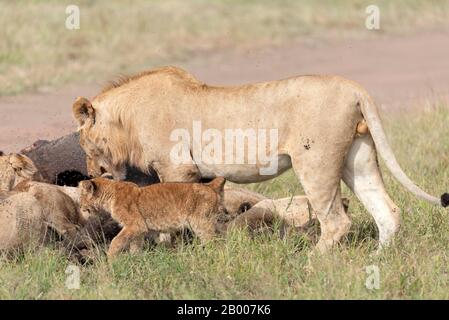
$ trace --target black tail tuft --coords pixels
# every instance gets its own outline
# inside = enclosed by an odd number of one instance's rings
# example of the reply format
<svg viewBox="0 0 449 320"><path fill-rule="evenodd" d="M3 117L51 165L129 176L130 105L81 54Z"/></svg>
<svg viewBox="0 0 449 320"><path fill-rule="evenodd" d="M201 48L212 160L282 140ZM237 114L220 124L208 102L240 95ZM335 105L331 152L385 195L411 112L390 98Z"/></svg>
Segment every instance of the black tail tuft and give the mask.
<svg viewBox="0 0 449 320"><path fill-rule="evenodd" d="M443 207L448 207L449 205L449 193L444 193L441 197L441 203Z"/></svg>

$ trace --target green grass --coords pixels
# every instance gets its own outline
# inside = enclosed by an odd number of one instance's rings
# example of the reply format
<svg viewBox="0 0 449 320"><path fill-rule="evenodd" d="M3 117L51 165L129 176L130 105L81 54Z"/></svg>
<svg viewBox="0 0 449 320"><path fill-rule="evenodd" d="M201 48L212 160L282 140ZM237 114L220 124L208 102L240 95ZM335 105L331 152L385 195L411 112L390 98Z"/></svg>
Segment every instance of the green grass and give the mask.
<svg viewBox="0 0 449 320"><path fill-rule="evenodd" d="M65 13L66 3L54 0L28 1L16 1L0 0L0 95L14 94L50 86L60 86L68 83L96 81L109 78L120 73L129 73L167 63L175 64L207 51L226 50L242 50L270 45L278 45L301 38L308 41L322 37L360 37L397 32L408 32L448 26L449 2L445 0L418 0L376 1L380 8L381 20L381 30L377 32L368 31L365 27L365 8L373 2L369 0L316 1L300 0L259 1L249 0L174 0L132 1L128 0L94 1L81 0L69 2L80 6L81 30L66 30L65 25Z"/></svg>
<svg viewBox="0 0 449 320"><path fill-rule="evenodd" d="M104 254L98 253L92 265L81 266L81 286L79 290L70 290L65 287L66 276L65 271L69 263L60 252L50 247L28 252L12 260L0 257L0 299L109 299L113 298L134 299L261 299L265 298L284 299L343 299L350 298L373 299L424 299L449 298L449 254L447 249L449 241L449 212L418 200L403 190L384 169L384 178L390 195L403 211L403 225L393 244L378 255L374 254L376 250L376 228L371 218L357 200L345 189L345 196L350 198L350 213L354 222L350 232L333 252L323 256L315 255L309 257L313 245L298 234L292 234L281 240L277 232L259 235L252 238L243 233L233 233L228 238L216 239L204 247L197 244L181 244L174 248L157 247L137 255L123 254L112 266L108 265ZM431 193L436 194L449 190L449 109L440 107L430 112L391 116L385 124L388 136L401 165L414 181ZM276 197L302 193L294 176L289 172L274 180L248 186L252 189ZM377 265L380 271L380 289L370 290L364 286L367 277L366 266Z"/></svg>

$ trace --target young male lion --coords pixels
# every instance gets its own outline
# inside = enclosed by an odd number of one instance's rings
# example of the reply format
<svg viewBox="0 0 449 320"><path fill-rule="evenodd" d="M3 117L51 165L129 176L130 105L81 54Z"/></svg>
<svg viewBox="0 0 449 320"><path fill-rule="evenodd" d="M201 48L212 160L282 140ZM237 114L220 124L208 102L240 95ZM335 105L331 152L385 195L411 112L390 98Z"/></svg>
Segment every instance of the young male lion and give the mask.
<svg viewBox="0 0 449 320"><path fill-rule="evenodd" d="M79 125L80 145L86 153L89 173L95 176L104 171L112 173L117 180L126 177L126 166L131 165L145 172L153 167L162 182L179 181L191 182L222 175L234 183L252 183L270 179L292 168L300 181L320 223L321 233L317 246L320 251L326 251L339 241L349 230L351 222L342 205L341 180L352 190L375 220L378 227L380 244L387 245L399 229L401 220L400 211L386 191L378 163L378 155L384 159L386 166L399 183L419 198L444 207L449 206L449 193L437 198L425 192L409 179L398 163L385 135L375 102L358 83L336 76L306 75L275 81L234 86L213 86L203 83L184 70L174 67L162 67L124 79L108 87L91 101L81 97L76 100L71 109ZM275 137L258 150L270 152L268 164L264 157L242 157L248 160L236 161L245 149L228 145L233 139L221 139L228 133L233 138L237 136L254 136L257 131ZM214 156L219 161L204 161L202 150L211 150L211 139L190 139L205 134L207 129L213 129L216 134ZM225 142L225 153L219 150ZM183 157L172 157L179 152Z"/></svg>
<svg viewBox="0 0 449 320"><path fill-rule="evenodd" d="M140 188L134 183L113 181L109 179L101 178L80 182L81 195L80 200L81 210L90 212L103 209L111 213L112 218L122 225L123 229L112 241L107 254L110 259L114 258L119 252L130 247L132 252L142 247L145 234L150 231L171 232L189 228L204 242L210 239L216 234L216 221L219 213L223 211L222 203L225 178L219 177L207 184L193 183L162 183Z"/></svg>

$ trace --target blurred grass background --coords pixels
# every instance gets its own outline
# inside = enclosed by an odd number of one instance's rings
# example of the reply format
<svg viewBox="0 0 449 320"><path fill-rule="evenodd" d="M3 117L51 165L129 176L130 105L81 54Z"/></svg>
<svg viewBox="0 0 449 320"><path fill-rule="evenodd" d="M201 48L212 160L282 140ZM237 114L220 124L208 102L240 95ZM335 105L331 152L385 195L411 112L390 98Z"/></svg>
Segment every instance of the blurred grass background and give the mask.
<svg viewBox="0 0 449 320"><path fill-rule="evenodd" d="M217 50L241 50L262 46L274 46L299 39L337 38L342 37L366 37L374 35L365 28L365 8L371 4L379 5L381 16L381 30L373 34L404 33L441 27L449 24L449 0L380 0L375 2L368 0L315 1L311 0L279 0L275 1L261 0L149 0L104 0L96 1L82 0L69 2L80 6L81 30L67 30L65 26L67 2L55 0L0 0L0 95L8 95L50 86L59 86L72 82L87 82L114 76L120 73L129 73L158 65L182 61L200 53Z"/></svg>

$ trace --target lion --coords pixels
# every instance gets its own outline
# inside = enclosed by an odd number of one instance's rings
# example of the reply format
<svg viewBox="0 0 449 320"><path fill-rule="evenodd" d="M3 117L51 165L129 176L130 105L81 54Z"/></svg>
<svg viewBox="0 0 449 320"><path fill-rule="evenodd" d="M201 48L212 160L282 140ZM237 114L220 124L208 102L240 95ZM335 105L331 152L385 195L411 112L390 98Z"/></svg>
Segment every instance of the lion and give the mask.
<svg viewBox="0 0 449 320"><path fill-rule="evenodd" d="M74 245L78 228L85 223L86 219L79 214L76 188L60 187L40 182L43 178L31 159L24 155L12 153L8 155L0 153L0 232L1 242L0 249L7 251L24 247L31 242L40 243L45 240L49 228L57 232L66 244L70 243Z"/></svg>
<svg viewBox="0 0 449 320"><path fill-rule="evenodd" d="M235 218L255 205L263 200L268 198L258 193L245 189L225 186L223 193L223 205L224 209L219 216L219 223L224 224ZM120 232L121 228L111 217L109 212L103 209L101 213L97 210L95 215L88 214L88 222L81 231L86 235L93 240L93 245L110 241ZM162 244L166 246L173 246L173 237L169 234L154 232L147 234L147 238L152 240L155 244ZM75 191L79 204L80 188L65 188ZM102 177L112 179L111 174L103 174ZM134 183L141 188L141 185L133 181L127 181Z"/></svg>
<svg viewBox="0 0 449 320"><path fill-rule="evenodd" d="M267 198L260 194L245 189L229 187L225 186L223 194L223 203L224 211L218 216L219 222L223 225L234 219L254 206ZM92 245L94 246L100 243L108 243L120 232L121 228L114 219L111 218L110 213L106 209L99 212L97 210L94 215L83 212L87 220L87 224L83 227L82 232L84 239L88 238L92 239ZM147 238L155 243L171 247L174 244L172 234L160 234L156 232L147 234ZM79 199L80 188L69 188L70 190L74 189Z"/></svg>
<svg viewBox="0 0 449 320"><path fill-rule="evenodd" d="M379 242L381 246L387 245L400 228L400 210L386 192L378 163L377 154L381 156L392 175L410 192L419 198L444 207L449 206L449 194L445 193L439 198L429 195L412 182L400 167L386 138L375 102L358 83L336 76L297 76L282 80L236 86L210 86L199 81L187 72L177 67L162 67L113 83L90 101L82 96L73 103L73 114L79 125L80 143L87 156L88 171L93 177L109 171L117 180L123 180L126 175L126 166L131 165L144 172L154 168L162 182L178 181L195 182L202 178L221 176L234 183L251 183L271 179L292 168L300 181L320 223L321 235L317 245L319 251L324 252L338 242L349 230L351 222L343 207L341 199L341 179L353 191L374 219L379 231ZM242 163L236 161L229 163L225 159L235 159L244 149L231 145L225 154L214 152L215 158L204 161L204 149L210 150L210 138L228 131L234 134L233 138L246 137L244 133L258 132L273 132L273 140L260 147L258 151L270 155L249 161L247 156ZM191 144L191 136L209 129L208 136Z"/></svg>
<svg viewBox="0 0 449 320"><path fill-rule="evenodd" d="M86 222L86 218L81 215L79 208L75 201L69 196L70 192L63 192L60 187L43 183L31 182L24 182L19 185L26 190L8 192L0 202L0 250L5 251L10 251L23 248L27 245L32 244L36 246L44 244L48 238L49 230L53 230L61 237L66 248L76 247L82 242L78 237L79 230Z"/></svg>
<svg viewBox="0 0 449 320"><path fill-rule="evenodd" d="M43 180L41 175L31 159L26 156L19 154L13 153L6 155L0 151L0 192L6 192L11 190L22 181L41 181Z"/></svg>
<svg viewBox="0 0 449 320"><path fill-rule="evenodd" d="M113 237L117 235L120 230L120 226L115 221L111 219L109 213L103 210L96 213L96 215L91 215L85 211L79 210L80 206L80 199L81 189L77 187L60 186L46 183L31 181L24 181L17 185L13 190L14 193L23 192L27 192L35 195L37 190L39 191L41 203L45 208L51 212L53 216L59 215L63 217L67 214L67 210L54 211L54 207L49 200L53 198L53 193L63 193L68 197L59 197L59 207L63 206L76 207L77 220L75 216L63 218L70 223L76 221L71 229L77 228L78 232L77 241L66 241L70 248L78 250L95 247L97 245L112 240ZM73 240L75 237L72 232L69 238Z"/></svg>
<svg viewBox="0 0 449 320"><path fill-rule="evenodd" d="M97 178L80 182L81 195L80 202L82 209L91 212L95 212L99 209L104 209L110 212L113 219L124 227L112 241L107 253L108 259L114 259L118 253L129 247L132 252L141 249L144 240L145 234L151 231L168 232L178 231L188 227L203 241L208 241L217 233L216 226L218 216L223 210L222 204L223 196L224 178L218 177L208 184L192 183L162 183L140 188L135 183L114 181L104 178Z"/></svg>
<svg viewBox="0 0 449 320"><path fill-rule="evenodd" d="M43 208L38 201L31 194L25 193L15 193L4 199L0 203L0 250L9 252L18 249L22 249L26 244L33 243L38 244L42 243L45 239L47 228L42 217Z"/></svg>
<svg viewBox="0 0 449 320"><path fill-rule="evenodd" d="M317 218L312 208L309 201L306 196L296 196L272 200L270 199L263 200L254 205L251 209L240 215L234 220L228 224L228 228L232 228L237 227L242 228L247 226L251 229L254 228L261 223L272 223L275 217L280 218L286 225L297 228L304 228Z"/></svg>
<svg viewBox="0 0 449 320"><path fill-rule="evenodd" d="M296 196L277 199L266 199L259 202L243 213L221 226L220 233L225 234L236 229L247 229L252 232L266 229L268 227L272 227L275 221L278 220L281 222L280 226L283 234L289 230L295 230L307 235L310 233L312 227L317 219L317 217L310 204L309 199L305 196ZM349 200L343 197L342 202L345 212L348 214Z"/></svg>

